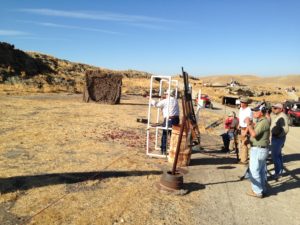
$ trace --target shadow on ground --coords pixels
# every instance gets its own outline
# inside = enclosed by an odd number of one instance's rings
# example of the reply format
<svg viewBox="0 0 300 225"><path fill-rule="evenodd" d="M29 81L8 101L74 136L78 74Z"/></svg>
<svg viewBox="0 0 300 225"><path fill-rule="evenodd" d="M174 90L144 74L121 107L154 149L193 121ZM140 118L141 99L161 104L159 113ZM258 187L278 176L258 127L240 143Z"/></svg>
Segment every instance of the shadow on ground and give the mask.
<svg viewBox="0 0 300 225"><path fill-rule="evenodd" d="M191 159L190 166L203 165L215 165L232 164L236 164L237 162L238 161L234 158L224 157L205 157L207 158L202 157L200 158L195 158Z"/></svg>
<svg viewBox="0 0 300 225"><path fill-rule="evenodd" d="M300 173L300 168L298 168L294 170L289 171L287 168L284 168L286 172L283 175L274 185L272 185L269 191L267 196L277 195L279 193L287 191L292 189L299 188L300 188L300 178L298 177Z"/></svg>
<svg viewBox="0 0 300 225"><path fill-rule="evenodd" d="M213 107L212 110L224 110L221 108L217 107Z"/></svg>
<svg viewBox="0 0 300 225"><path fill-rule="evenodd" d="M292 154L284 155L283 158L283 162L285 163L293 161L300 161L300 154L296 153L298 154Z"/></svg>
<svg viewBox="0 0 300 225"><path fill-rule="evenodd" d="M109 178L113 178L135 176L159 175L163 173L160 171L107 171L99 172L87 172L67 173L45 174L40 175L28 176L20 176L5 178L0 178L0 191L2 194L12 192L19 190L26 190L31 189L37 187L41 187L50 185L63 184L72 184L81 182L89 180L101 180Z"/></svg>
<svg viewBox="0 0 300 225"><path fill-rule="evenodd" d="M189 193L203 189L205 189L205 185L199 183L191 182L189 183L184 183L183 185L183 189L187 190L187 194L189 194Z"/></svg>
<svg viewBox="0 0 300 225"><path fill-rule="evenodd" d="M150 104L144 103L126 103L122 102L118 105L127 105L140 106L147 106Z"/></svg>

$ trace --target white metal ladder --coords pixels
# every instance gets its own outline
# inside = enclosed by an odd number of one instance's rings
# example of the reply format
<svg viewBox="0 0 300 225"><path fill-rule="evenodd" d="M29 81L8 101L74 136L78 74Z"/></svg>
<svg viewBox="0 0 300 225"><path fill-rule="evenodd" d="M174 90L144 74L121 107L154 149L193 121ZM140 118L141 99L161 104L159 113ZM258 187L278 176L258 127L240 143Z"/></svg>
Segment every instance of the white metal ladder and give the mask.
<svg viewBox="0 0 300 225"><path fill-rule="evenodd" d="M165 157L167 156L160 153L160 148L158 145L158 140L159 130L172 130L172 127L168 127L168 121L165 126L152 126L151 119L153 109L157 110L156 111L156 123L157 125L160 121L160 108L155 108L151 105L153 93L153 82L156 78L160 79L159 94L159 96L162 96L164 91L163 87L165 82L167 84L169 93L170 93L171 89L175 89L176 91L175 96L177 99L178 87L178 80L173 80L171 76L151 76L150 89L149 102L148 109L148 113L147 134L146 153L148 156L155 157ZM154 128L155 130L155 137L154 148L151 149L150 144L153 141L149 139L151 138L150 133ZM170 99L170 95L168 95L168 102L167 107L169 108ZM167 122L169 118L169 109L168 112L166 119ZM168 144L167 147L166 152L168 152ZM159 98L160 102L161 98Z"/></svg>

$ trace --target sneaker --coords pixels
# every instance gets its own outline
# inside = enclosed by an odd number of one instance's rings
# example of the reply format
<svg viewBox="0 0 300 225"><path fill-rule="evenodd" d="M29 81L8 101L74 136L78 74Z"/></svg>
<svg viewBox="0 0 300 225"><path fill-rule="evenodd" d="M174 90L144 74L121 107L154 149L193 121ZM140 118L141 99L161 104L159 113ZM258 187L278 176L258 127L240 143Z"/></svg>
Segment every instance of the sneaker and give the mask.
<svg viewBox="0 0 300 225"><path fill-rule="evenodd" d="M251 190L245 194L247 194L247 195L258 198L263 198L263 194L257 194Z"/></svg>
<svg viewBox="0 0 300 225"><path fill-rule="evenodd" d="M281 175L286 173L286 170L284 169L282 169L279 174Z"/></svg>

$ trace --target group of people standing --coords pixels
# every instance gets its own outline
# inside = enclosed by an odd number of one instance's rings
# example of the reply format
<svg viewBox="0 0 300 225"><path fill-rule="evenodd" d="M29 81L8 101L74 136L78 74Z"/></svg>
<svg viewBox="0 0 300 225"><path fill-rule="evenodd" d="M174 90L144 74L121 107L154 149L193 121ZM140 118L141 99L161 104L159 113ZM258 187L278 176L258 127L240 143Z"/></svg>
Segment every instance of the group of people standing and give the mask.
<svg viewBox="0 0 300 225"><path fill-rule="evenodd" d="M283 105L279 103L272 105L272 109L270 113L265 101L264 101L259 105L251 109L249 106L249 98L243 96L240 100L240 107L238 117L236 116L235 112L230 112L225 122L226 133L222 135L224 143L224 152L228 152L229 150L230 141L234 142L237 141L237 131L239 131L238 139L239 143L239 164L250 165L247 174L252 184L252 188L247 194L254 197L262 198L266 191L266 161L269 155L269 150L271 153L275 171L273 176L276 180L283 172L283 168L282 149L284 145L289 128L288 125L288 118L283 111ZM175 90L165 92L166 98L158 102L154 101L150 103L154 106L162 109L164 119L163 126L171 127L179 124L179 107ZM161 153L165 155L167 146L167 136L169 131L163 129L161 144Z"/></svg>
<svg viewBox="0 0 300 225"><path fill-rule="evenodd" d="M239 130L239 140L240 164L249 165L249 169L247 173L252 185L251 190L247 194L254 197L262 198L266 191L266 161L269 155L269 150L271 153L275 171L273 176L275 180L282 174L283 170L282 149L284 145L289 128L288 127L288 118L283 111L283 105L279 103L272 105L271 113L269 112L265 102L251 109L249 106L249 99L245 97L240 100L240 106L238 120L239 122L237 127L236 122L229 124L225 124L225 130L227 126ZM224 143L224 149L229 150L229 144ZM234 114L230 114L229 117L235 118ZM229 139L233 140L229 134Z"/></svg>

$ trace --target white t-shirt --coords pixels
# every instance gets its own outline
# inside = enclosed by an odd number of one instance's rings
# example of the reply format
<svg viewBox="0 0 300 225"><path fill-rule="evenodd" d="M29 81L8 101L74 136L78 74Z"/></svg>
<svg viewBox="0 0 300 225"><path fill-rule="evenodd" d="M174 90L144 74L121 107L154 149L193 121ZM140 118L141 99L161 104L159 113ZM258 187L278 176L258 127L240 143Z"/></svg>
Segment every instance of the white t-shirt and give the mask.
<svg viewBox="0 0 300 225"><path fill-rule="evenodd" d="M165 118L167 117L168 109L169 108L169 117L172 116L179 116L179 107L177 99L173 98L175 97L170 97L169 107L168 106L168 98L162 100L158 102L152 101L152 105L156 107L161 108L163 113L163 117Z"/></svg>
<svg viewBox="0 0 300 225"><path fill-rule="evenodd" d="M251 121L253 118L253 114L250 108L251 107L246 107L245 109L241 108L239 110L239 126L243 128L247 127L247 123L246 125L245 120L248 116L249 117Z"/></svg>

